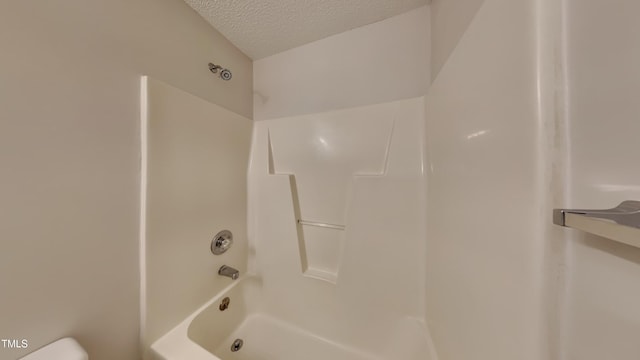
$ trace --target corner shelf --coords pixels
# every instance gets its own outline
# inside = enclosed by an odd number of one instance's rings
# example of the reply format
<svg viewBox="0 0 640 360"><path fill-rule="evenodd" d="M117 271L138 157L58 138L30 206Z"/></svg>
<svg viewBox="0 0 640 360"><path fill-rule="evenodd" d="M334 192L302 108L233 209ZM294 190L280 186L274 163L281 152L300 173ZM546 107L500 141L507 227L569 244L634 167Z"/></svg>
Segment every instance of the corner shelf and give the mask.
<svg viewBox="0 0 640 360"><path fill-rule="evenodd" d="M554 224L562 226L576 229L640 248L640 201L633 201L629 200L623 202L615 208L600 210L560 209L554 209L553 218Z"/></svg>

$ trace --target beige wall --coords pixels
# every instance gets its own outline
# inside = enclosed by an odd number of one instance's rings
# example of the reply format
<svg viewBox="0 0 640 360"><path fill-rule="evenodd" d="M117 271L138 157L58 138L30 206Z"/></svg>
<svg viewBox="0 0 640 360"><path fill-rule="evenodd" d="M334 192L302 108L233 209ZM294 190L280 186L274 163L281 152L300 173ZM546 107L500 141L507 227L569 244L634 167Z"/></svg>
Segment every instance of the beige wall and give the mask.
<svg viewBox="0 0 640 360"><path fill-rule="evenodd" d="M640 103L637 98L640 93L640 44L638 40L640 3L630 0L601 1L589 0L566 0L567 22L571 147L571 194L570 206L576 208L610 208L622 201L640 199L640 154L638 150L640 131ZM565 360L592 360L601 359L634 360L640 358L640 348L636 337L640 334L640 287L637 282L640 277L640 249L613 242L606 239L567 229L570 249L567 269L568 273L567 328Z"/></svg>
<svg viewBox="0 0 640 360"><path fill-rule="evenodd" d="M146 170L144 191L145 203L143 207L144 245L146 256L144 260L143 344L145 351L156 340L232 282L229 278L218 276L217 271L223 265L230 265L245 275L247 266L247 172L252 130L252 121L216 105L153 79L147 79L147 117L143 121L143 145L147 150L143 155L143 165ZM220 256L213 255L210 250L211 239L222 229L233 231L234 241L232 248Z"/></svg>
<svg viewBox="0 0 640 360"><path fill-rule="evenodd" d="M254 62L254 102L255 120L261 120L347 108L422 96L426 93L430 82L429 7L424 6L407 13L292 49Z"/></svg>
<svg viewBox="0 0 640 360"><path fill-rule="evenodd" d="M63 336L76 336L94 360L127 360L139 358L139 264L138 260L139 134L139 76L149 74L248 117L251 111L252 62L228 42L180 0L103 0L35 1L0 1L0 183L0 338L27 338L29 349L13 351L0 348L0 359L12 359ZM205 65L213 59L235 71L233 81L224 82L212 76Z"/></svg>
<svg viewBox="0 0 640 360"><path fill-rule="evenodd" d="M431 65L432 79L435 79L471 22L484 0L432 0L431 7L431 14L432 50Z"/></svg>

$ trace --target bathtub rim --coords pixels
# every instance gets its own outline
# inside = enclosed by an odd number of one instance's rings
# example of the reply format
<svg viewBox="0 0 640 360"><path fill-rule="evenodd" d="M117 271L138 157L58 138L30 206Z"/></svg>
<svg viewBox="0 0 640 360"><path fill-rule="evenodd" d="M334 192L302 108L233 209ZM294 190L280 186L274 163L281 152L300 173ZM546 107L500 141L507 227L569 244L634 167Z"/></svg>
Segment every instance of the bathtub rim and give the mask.
<svg viewBox="0 0 640 360"><path fill-rule="evenodd" d="M245 282L255 280L260 281L259 277L251 274L247 274L234 281L197 309L169 331L163 335L150 346L152 360L181 360L188 358L191 360L222 360L189 338L188 333L189 327L194 319L211 306L219 301L231 291Z"/></svg>

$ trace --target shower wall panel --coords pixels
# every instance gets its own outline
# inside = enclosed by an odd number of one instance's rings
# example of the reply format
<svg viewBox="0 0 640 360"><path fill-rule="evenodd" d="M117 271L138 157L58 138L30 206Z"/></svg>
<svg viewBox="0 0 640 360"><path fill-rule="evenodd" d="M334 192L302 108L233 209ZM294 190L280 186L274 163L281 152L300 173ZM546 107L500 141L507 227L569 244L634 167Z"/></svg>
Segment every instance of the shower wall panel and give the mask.
<svg viewBox="0 0 640 360"><path fill-rule="evenodd" d="M265 309L276 316L336 342L372 350L394 360L399 348L405 349L405 359L424 359L430 356L423 311L425 271L424 256L424 214L425 206L422 149L424 109L423 97L394 102L336 111L262 121L255 124L250 175L250 266L264 281ZM337 225L333 228L320 227L313 223ZM311 225L300 224L297 220L310 221Z"/></svg>
<svg viewBox="0 0 640 360"><path fill-rule="evenodd" d="M440 360L492 359L497 360L533 360L548 359L543 341L545 313L543 309L545 244L542 225L550 222L550 205L546 203L548 188L543 148L547 145L539 110L538 47L535 1L486 0L434 82L426 98L428 176L427 195L427 320Z"/></svg>
<svg viewBox="0 0 640 360"><path fill-rule="evenodd" d="M248 119L195 96L151 78L142 83L147 95L143 97L143 156L143 200L142 204L143 250L143 341L144 349L229 284L231 280L217 276L217 269L223 265L233 266L245 274L247 265L246 204L246 179L251 137L252 122ZM220 257L210 252L210 243L214 235L224 228L234 233L234 246Z"/></svg>
<svg viewBox="0 0 640 360"><path fill-rule="evenodd" d="M640 200L640 152L638 152L640 128L640 44L638 40L640 3L630 0L602 1L588 0L567 0L567 15L571 140L571 199L569 208L611 208L623 200ZM640 332L640 287L637 282L640 277L640 249L574 230L566 230L573 237L569 267L567 312L568 316L566 360L592 360L601 359L634 360L640 358L640 347L636 338Z"/></svg>

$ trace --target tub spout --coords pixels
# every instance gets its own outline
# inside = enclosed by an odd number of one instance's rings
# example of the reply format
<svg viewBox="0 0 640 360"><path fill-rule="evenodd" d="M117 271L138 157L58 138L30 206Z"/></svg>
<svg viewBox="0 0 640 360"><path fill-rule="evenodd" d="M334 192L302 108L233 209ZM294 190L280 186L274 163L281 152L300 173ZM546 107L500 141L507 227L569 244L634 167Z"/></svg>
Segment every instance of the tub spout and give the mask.
<svg viewBox="0 0 640 360"><path fill-rule="evenodd" d="M239 276L239 271L229 266L225 265L224 265L218 270L218 274L222 276L230 277L231 279L236 280Z"/></svg>

